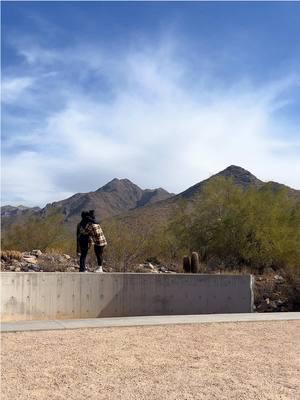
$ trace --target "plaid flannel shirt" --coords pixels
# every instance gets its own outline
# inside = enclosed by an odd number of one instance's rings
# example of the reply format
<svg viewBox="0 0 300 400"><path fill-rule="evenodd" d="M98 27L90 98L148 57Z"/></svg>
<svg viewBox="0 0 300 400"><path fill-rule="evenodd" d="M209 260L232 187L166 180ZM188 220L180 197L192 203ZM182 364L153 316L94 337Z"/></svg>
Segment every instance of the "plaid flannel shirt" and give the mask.
<svg viewBox="0 0 300 400"><path fill-rule="evenodd" d="M107 244L107 242L101 227L99 224L95 223L88 223L86 227L86 231L89 236L92 240L95 245L102 246L106 246Z"/></svg>

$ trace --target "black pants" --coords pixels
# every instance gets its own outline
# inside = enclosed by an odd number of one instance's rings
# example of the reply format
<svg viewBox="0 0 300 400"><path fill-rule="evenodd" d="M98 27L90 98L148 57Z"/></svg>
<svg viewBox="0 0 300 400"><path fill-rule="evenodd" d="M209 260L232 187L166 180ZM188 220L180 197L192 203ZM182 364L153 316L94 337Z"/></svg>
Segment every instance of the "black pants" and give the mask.
<svg viewBox="0 0 300 400"><path fill-rule="evenodd" d="M84 239L83 239L79 241L81 253L80 260L80 272L82 272L86 270L85 263L86 258L89 248L89 244L88 240ZM94 249L97 260L98 266L102 266L103 260L103 255L104 247L106 246L102 246L94 245Z"/></svg>

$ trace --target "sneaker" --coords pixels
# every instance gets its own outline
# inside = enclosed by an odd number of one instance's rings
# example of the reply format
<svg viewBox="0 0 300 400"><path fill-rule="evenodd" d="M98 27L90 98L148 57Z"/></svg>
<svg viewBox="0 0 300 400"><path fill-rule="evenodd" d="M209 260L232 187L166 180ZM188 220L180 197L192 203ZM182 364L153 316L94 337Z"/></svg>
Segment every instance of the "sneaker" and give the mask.
<svg viewBox="0 0 300 400"><path fill-rule="evenodd" d="M97 273L103 273L104 272L102 266L100 266L94 271Z"/></svg>

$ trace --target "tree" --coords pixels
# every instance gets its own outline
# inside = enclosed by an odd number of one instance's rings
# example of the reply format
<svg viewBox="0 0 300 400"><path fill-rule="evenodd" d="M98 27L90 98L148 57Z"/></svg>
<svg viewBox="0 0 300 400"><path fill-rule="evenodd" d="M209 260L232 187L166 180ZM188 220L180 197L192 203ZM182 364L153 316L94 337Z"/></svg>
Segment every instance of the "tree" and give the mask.
<svg viewBox="0 0 300 400"><path fill-rule="evenodd" d="M2 245L3 249L12 249L22 251L29 251L33 249L39 249L43 251L52 250L59 252L65 252L74 253L75 249L75 240L67 230L63 223L64 219L62 215L57 212L52 212L52 213L42 218L34 217L30 217L25 221L22 224L12 225L9 229L2 241Z"/></svg>
<svg viewBox="0 0 300 400"><path fill-rule="evenodd" d="M196 200L193 211L181 210L169 225L169 229L175 236L173 240L174 246L187 250L197 250L200 254L203 261L207 261L212 257L216 257L228 266L248 265L255 268L262 269L268 266L275 268L286 268L287 266L300 267L300 211L299 202L292 198L285 189L275 190L273 186L266 185L260 189L254 188L244 189L236 185L229 179L218 177L206 184Z"/></svg>

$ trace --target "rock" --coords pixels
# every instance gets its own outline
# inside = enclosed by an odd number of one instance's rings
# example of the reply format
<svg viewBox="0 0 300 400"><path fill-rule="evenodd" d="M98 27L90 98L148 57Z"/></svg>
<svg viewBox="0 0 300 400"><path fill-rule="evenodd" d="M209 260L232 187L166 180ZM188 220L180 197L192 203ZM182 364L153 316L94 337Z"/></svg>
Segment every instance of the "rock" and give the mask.
<svg viewBox="0 0 300 400"><path fill-rule="evenodd" d="M75 267L69 267L68 269L67 267L67 272L75 272L76 271Z"/></svg>
<svg viewBox="0 0 300 400"><path fill-rule="evenodd" d="M285 309L287 304L287 302L280 299L274 302L276 302L276 308L281 311L282 308Z"/></svg>
<svg viewBox="0 0 300 400"><path fill-rule="evenodd" d="M15 271L15 267L16 269L15 265L12 265L8 266L8 269L11 271Z"/></svg>
<svg viewBox="0 0 300 400"><path fill-rule="evenodd" d="M283 306L281 308L280 306L280 311L283 312L288 312L289 310L287 307Z"/></svg>
<svg viewBox="0 0 300 400"><path fill-rule="evenodd" d="M20 267L16 267L15 270L15 272L21 272L21 268Z"/></svg>
<svg viewBox="0 0 300 400"><path fill-rule="evenodd" d="M267 267L264 269L264 273L265 275L269 274L273 274L274 272L274 271L271 267Z"/></svg>
<svg viewBox="0 0 300 400"><path fill-rule="evenodd" d="M164 273L168 272L167 268L162 266L162 267L159 268L160 273L161 272L165 272Z"/></svg>
<svg viewBox="0 0 300 400"><path fill-rule="evenodd" d="M141 269L140 272L143 272L143 269L150 269L152 271L156 270L155 266L149 262L145 262L144 264L140 264L137 266Z"/></svg>
<svg viewBox="0 0 300 400"><path fill-rule="evenodd" d="M277 302L275 301L271 301L270 303L270 307L274 310L277 309Z"/></svg>
<svg viewBox="0 0 300 400"><path fill-rule="evenodd" d="M32 264L36 264L37 262L37 258L34 256L29 256L25 255L27 256L23 256L23 260L28 263Z"/></svg>
<svg viewBox="0 0 300 400"><path fill-rule="evenodd" d="M286 281L285 280L282 276L278 275L275 275L274 277L274 281L275 279L278 283L282 283Z"/></svg>
<svg viewBox="0 0 300 400"><path fill-rule="evenodd" d="M71 259L71 256L66 254L63 254L64 257L66 257L64 258L68 260Z"/></svg>
<svg viewBox="0 0 300 400"><path fill-rule="evenodd" d="M32 270L35 272L39 272L41 268L39 265L31 265L30 268Z"/></svg>
<svg viewBox="0 0 300 400"><path fill-rule="evenodd" d="M169 264L168 267L168 271L172 271L176 273L178 268L177 267L175 264Z"/></svg>
<svg viewBox="0 0 300 400"><path fill-rule="evenodd" d="M31 255L33 255L37 257L41 256L43 254L41 250L37 249L36 250L32 250L31 253Z"/></svg>

